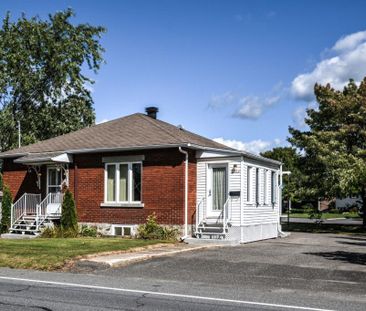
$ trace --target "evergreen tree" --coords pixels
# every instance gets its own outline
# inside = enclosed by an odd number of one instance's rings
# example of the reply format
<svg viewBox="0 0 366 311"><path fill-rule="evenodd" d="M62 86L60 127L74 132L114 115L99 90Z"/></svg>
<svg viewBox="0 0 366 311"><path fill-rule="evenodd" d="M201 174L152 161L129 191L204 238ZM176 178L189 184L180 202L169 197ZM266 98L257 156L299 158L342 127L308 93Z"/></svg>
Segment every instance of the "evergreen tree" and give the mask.
<svg viewBox="0 0 366 311"><path fill-rule="evenodd" d="M10 229L11 221L10 216L11 218L11 207L13 202L12 200L12 196L10 190L7 186L3 186L3 193L2 208L1 215L0 232L2 233L6 233Z"/></svg>
<svg viewBox="0 0 366 311"><path fill-rule="evenodd" d="M73 25L69 20L74 14L71 9L49 15L48 20L42 20L38 17L27 18L24 14L17 21L11 21L9 12L5 17L0 32L0 151L4 151L12 148L17 147L17 122L20 121L23 145L50 138L76 130L94 124L95 118L90 86L94 81L86 76L86 71L90 70L96 74L103 62L102 54L104 50L99 42L101 35L106 30L102 27L95 27L88 24Z"/></svg>
<svg viewBox="0 0 366 311"><path fill-rule="evenodd" d="M363 225L366 226L366 78L357 86L352 79L342 92L334 89L329 85L315 85L315 93L319 109L308 109L306 122L310 130L302 131L290 127L291 138L290 142L295 146L303 151L307 164L308 176L310 176L313 187L318 189L319 194L326 198L356 196L361 196L363 215Z"/></svg>
<svg viewBox="0 0 366 311"><path fill-rule="evenodd" d="M75 203L73 196L70 190L68 188L64 194L64 196L62 205L61 226L62 230L72 230L77 231L78 227L77 219L77 215Z"/></svg>

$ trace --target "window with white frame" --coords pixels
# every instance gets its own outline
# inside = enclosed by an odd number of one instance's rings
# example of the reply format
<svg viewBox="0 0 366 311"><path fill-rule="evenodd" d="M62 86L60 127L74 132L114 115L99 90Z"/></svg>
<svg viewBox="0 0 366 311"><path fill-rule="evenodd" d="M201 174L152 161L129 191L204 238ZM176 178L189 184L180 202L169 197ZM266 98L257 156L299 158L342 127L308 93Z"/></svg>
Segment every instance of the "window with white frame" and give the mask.
<svg viewBox="0 0 366 311"><path fill-rule="evenodd" d="M275 204L276 202L276 195L277 183L277 179L276 174L273 170L271 173L271 200L272 204Z"/></svg>
<svg viewBox="0 0 366 311"><path fill-rule="evenodd" d="M256 168L256 204L259 205L260 201L260 189L259 172L259 168Z"/></svg>
<svg viewBox="0 0 366 311"><path fill-rule="evenodd" d="M137 203L141 202L141 184L142 162L129 162L127 163L109 163L105 164L105 203Z"/></svg>
<svg viewBox="0 0 366 311"><path fill-rule="evenodd" d="M249 166L247 166L247 191L246 195L247 199L247 202L250 202L251 200L251 167Z"/></svg>
<svg viewBox="0 0 366 311"><path fill-rule="evenodd" d="M267 203L267 170L263 170L264 177L263 180L263 188L264 186L263 190L264 200L264 205L268 204Z"/></svg>

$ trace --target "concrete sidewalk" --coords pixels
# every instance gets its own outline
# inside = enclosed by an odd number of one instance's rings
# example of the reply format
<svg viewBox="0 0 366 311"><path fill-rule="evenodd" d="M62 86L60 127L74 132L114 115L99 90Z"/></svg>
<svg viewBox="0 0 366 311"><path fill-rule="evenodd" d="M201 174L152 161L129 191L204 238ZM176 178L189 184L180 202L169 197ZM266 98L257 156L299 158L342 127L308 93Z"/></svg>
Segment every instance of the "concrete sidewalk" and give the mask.
<svg viewBox="0 0 366 311"><path fill-rule="evenodd" d="M142 248L137 248L129 251L123 252L104 255L94 256L89 256L78 261L74 264L78 268L88 268L86 267L95 268L107 268L121 266L129 264L135 262L147 260L153 258L172 255L185 252L203 249L212 248L223 247L223 245L217 244L211 244L195 245L183 243L179 243L175 244L161 244L149 246Z"/></svg>

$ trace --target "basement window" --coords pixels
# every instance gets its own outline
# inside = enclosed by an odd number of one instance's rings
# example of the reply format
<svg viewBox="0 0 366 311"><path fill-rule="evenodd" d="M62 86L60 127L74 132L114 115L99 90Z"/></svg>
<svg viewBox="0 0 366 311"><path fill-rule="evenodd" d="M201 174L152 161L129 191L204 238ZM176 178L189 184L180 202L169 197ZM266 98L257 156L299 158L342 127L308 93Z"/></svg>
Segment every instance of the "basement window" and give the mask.
<svg viewBox="0 0 366 311"><path fill-rule="evenodd" d="M113 226L113 235L118 236L132 236L133 231L131 226Z"/></svg>

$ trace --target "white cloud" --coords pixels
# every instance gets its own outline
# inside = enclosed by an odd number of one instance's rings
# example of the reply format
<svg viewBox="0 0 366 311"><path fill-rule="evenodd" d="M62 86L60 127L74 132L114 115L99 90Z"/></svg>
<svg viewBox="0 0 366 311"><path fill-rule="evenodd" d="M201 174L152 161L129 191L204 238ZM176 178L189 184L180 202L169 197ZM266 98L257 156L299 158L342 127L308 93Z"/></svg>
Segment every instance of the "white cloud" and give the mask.
<svg viewBox="0 0 366 311"><path fill-rule="evenodd" d="M343 51L352 49L356 48L359 44L366 40L366 31L361 31L343 37L336 42L332 49L335 51Z"/></svg>
<svg viewBox="0 0 366 311"><path fill-rule="evenodd" d="M209 103L209 107L213 109L219 108L225 106L232 104L235 100L236 98L232 92L230 91L220 95L214 95L210 98Z"/></svg>
<svg viewBox="0 0 366 311"><path fill-rule="evenodd" d="M241 98L239 102L240 106L238 110L234 113L234 116L244 119L257 119L264 113L265 109L275 104L280 100L280 96L259 97L257 96L249 96Z"/></svg>
<svg viewBox="0 0 366 311"><path fill-rule="evenodd" d="M351 78L358 82L366 75L366 31L353 33L338 40L330 50L334 55L320 61L311 72L300 74L292 81L291 90L294 97L301 100L310 101L314 100L313 90L315 83L319 83L323 85L330 83L332 87L341 90L348 82Z"/></svg>
<svg viewBox="0 0 366 311"><path fill-rule="evenodd" d="M213 140L217 142L225 145L235 149L246 151L251 153L258 154L261 152L271 149L273 146L277 146L281 144L281 140L277 138L272 142L270 141L265 141L260 139L247 142L236 140L225 139L221 137L222 138L214 138Z"/></svg>

